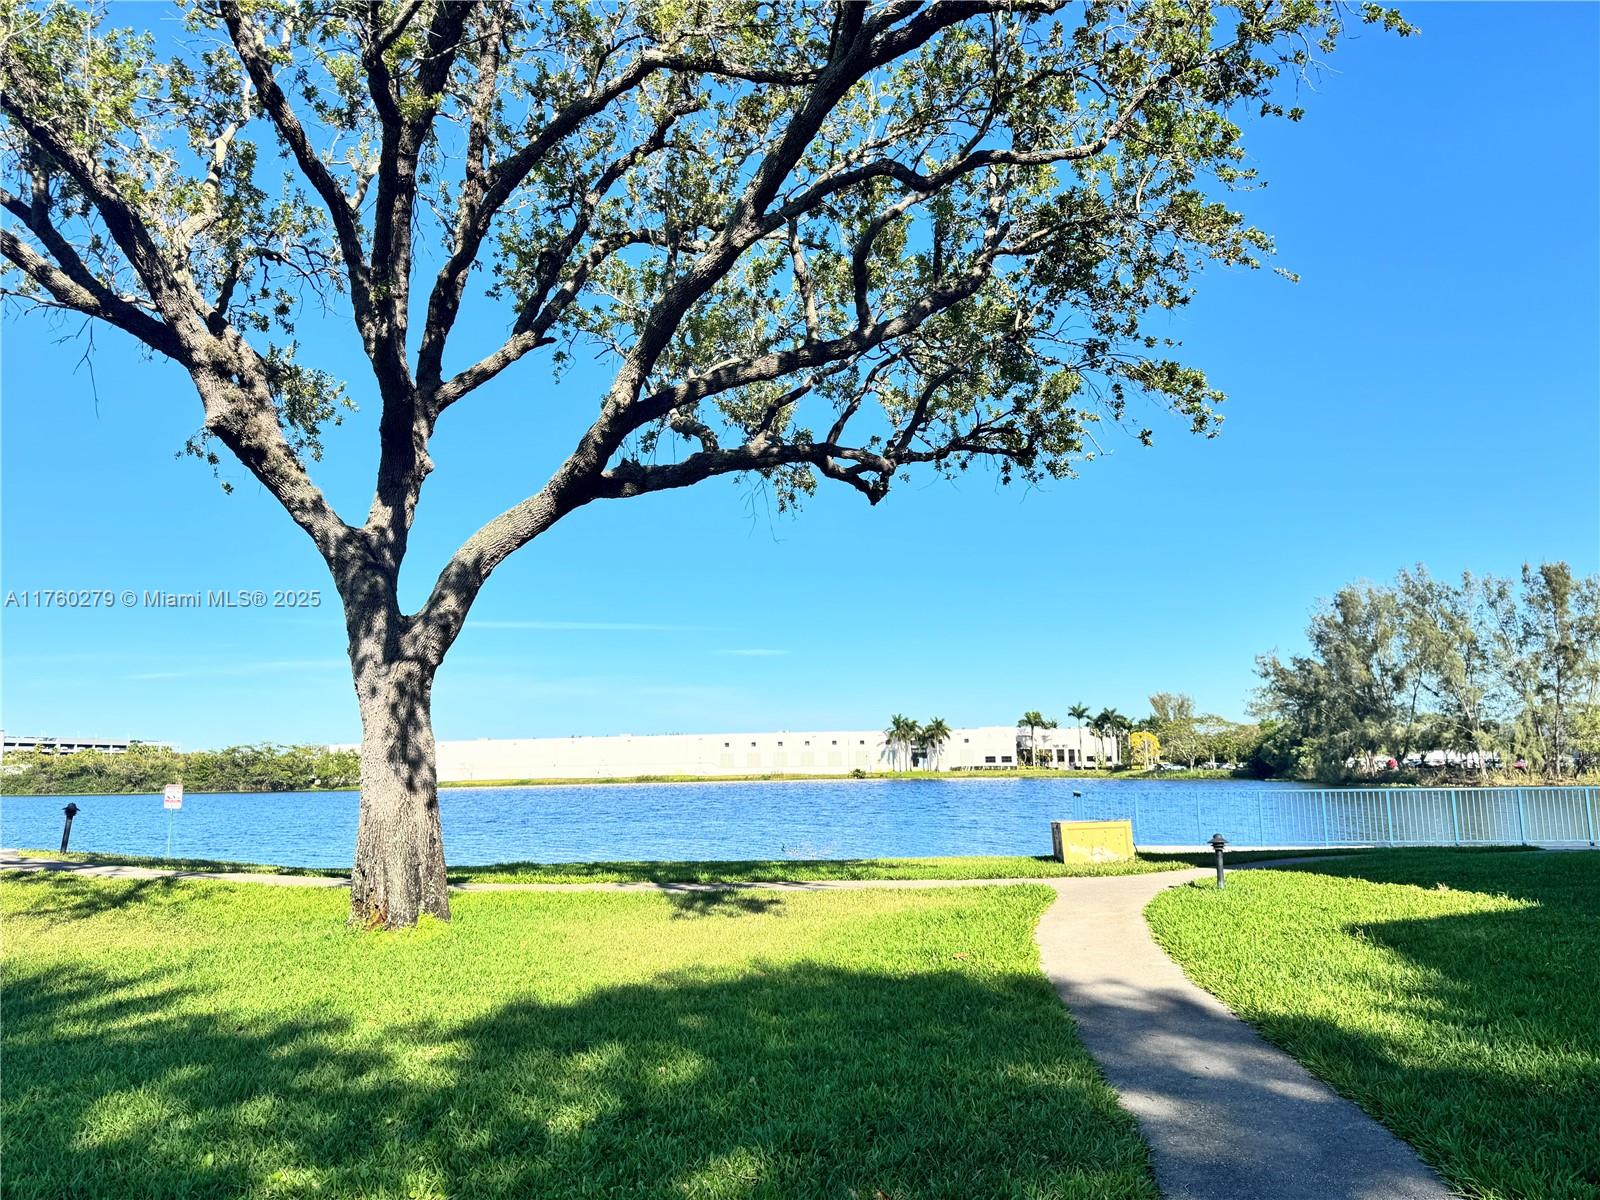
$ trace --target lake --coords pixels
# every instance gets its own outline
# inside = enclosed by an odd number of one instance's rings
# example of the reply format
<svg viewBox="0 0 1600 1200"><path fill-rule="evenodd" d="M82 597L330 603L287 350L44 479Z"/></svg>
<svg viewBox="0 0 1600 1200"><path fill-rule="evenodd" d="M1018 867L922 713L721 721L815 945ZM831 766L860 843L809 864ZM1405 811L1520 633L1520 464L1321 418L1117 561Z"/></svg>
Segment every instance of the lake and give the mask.
<svg viewBox="0 0 1600 1200"><path fill-rule="evenodd" d="M1052 819L1133 819L1136 842L1145 845L1199 845L1218 830L1240 846L1286 844L1293 840L1291 814L1277 811L1272 796L1292 785L1251 781L958 779L600 785L444 789L441 804L447 858L458 866L522 860L549 862L628 860L820 858L1049 853ZM174 856L341 868L350 864L359 802L354 791L256 794L189 794L171 820ZM0 845L49 849L59 845L65 802L78 804L70 846L75 850L161 856L167 849L168 819L159 795L9 796L0 801Z"/></svg>

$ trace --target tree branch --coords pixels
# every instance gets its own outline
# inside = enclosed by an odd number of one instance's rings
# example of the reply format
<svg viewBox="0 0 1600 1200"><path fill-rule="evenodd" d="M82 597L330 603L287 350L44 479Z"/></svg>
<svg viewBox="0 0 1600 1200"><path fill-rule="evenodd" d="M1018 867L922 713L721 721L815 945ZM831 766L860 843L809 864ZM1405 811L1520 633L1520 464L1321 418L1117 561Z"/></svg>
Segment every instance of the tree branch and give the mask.
<svg viewBox="0 0 1600 1200"><path fill-rule="evenodd" d="M1011 3L942 3L897 29L894 24L920 7L916 0L894 0L869 21L843 16L837 23L829 61L732 208L726 224L687 273L663 293L638 332L635 343L601 405L601 413L545 489L486 524L450 559L416 621L419 633L440 656L452 642L476 593L498 563L566 513L596 497L607 461L629 431L713 392L843 357L915 328L928 316L973 293L980 285L1000 247L992 235L981 263L954 285L933 294L907 313L829 343L814 343L726 368L638 403L639 391L685 315L729 271L742 253L768 232L767 224L788 219L765 211L826 118L851 87L875 67L916 49L944 28L984 12L1018 7ZM531 145L498 168L469 243L457 249L465 270L487 226L482 214L494 210L556 140L553 122ZM665 58L647 53L578 113L568 106L572 127L649 73L669 64ZM1024 5L1043 12L1053 5ZM832 475L835 466L818 464Z"/></svg>
<svg viewBox="0 0 1600 1200"><path fill-rule="evenodd" d="M609 164L579 201L574 222L560 242L544 251L529 293L521 305L510 337L501 348L443 384L437 381L445 336L457 305L465 274L457 282L455 299L445 299L449 318L437 324L430 320L419 364L419 388L430 402L435 416L538 346L548 344L547 333L586 284L595 269L611 255L628 246L652 243L649 231L636 230L597 239L566 282L550 296L575 250L589 233L596 211L603 198L630 169L665 147L668 134L676 121L699 107L691 101L669 111L659 121L649 137Z"/></svg>
<svg viewBox="0 0 1600 1200"><path fill-rule="evenodd" d="M654 393L638 402L629 416L628 431L660 418L667 412L735 388L772 380L793 372L856 357L884 343L912 333L934 315L974 295L989 276L1003 248L997 242L984 251L963 274L891 318L878 321L834 339L804 342L787 350L773 351L725 364Z"/></svg>
<svg viewBox="0 0 1600 1200"><path fill-rule="evenodd" d="M201 397L206 429L223 441L311 537L339 580L351 562L348 530L305 471L283 433L262 359L230 326L215 335L201 316L205 305L188 276L186 263L175 258L157 242L147 222L101 166L33 109L42 107L28 81L8 69L0 97L0 109L73 178L138 276L160 316L159 331L135 320L136 334L187 368ZM41 287L71 281L73 289L51 294L91 302L91 308L73 307L89 316L102 316L103 297L73 280L64 269L43 270L44 261L8 232L4 232L6 257L42 274ZM126 317L126 311L113 306L105 311Z"/></svg>
<svg viewBox="0 0 1600 1200"><path fill-rule="evenodd" d="M419 355L418 375L423 391L430 392L439 385L444 349L457 317L469 272L496 215L547 154L584 123L639 84L646 76L668 65L667 55L646 52L609 84L563 107L525 146L468 182L460 201L453 251L437 276L430 295L425 343ZM452 402L471 388L453 387ZM554 265L557 272L564 261Z"/></svg>
<svg viewBox="0 0 1600 1200"><path fill-rule="evenodd" d="M35 144L43 148L73 178L98 214L174 335L184 342L191 356L201 353L204 329L200 319L201 299L116 186L78 146L31 110L39 99L28 82L8 70L4 87L0 87L0 111L4 111Z"/></svg>
<svg viewBox="0 0 1600 1200"><path fill-rule="evenodd" d="M413 82L417 95L403 110L400 88L385 60L380 29L381 4L370 0L367 41L362 54L370 95L380 119L381 139L371 261L376 295L382 295L382 305L374 304L373 363L383 405L379 423L380 455L375 492L364 529L378 558L396 573L403 559L421 488L433 465L427 449L434 418L415 387L406 358L412 264L412 231L418 191L417 164L433 125L446 82L461 46L466 21L479 7L468 0L435 0L426 35L427 52Z"/></svg>
<svg viewBox="0 0 1600 1200"><path fill-rule="evenodd" d="M576 267L572 275L536 313L529 303L521 309L512 334L502 346L441 384L434 393L433 409L436 415L489 381L534 349L552 343L548 332L586 284L593 271L610 256L631 245L647 244L648 239L633 232L597 240Z"/></svg>
<svg viewBox="0 0 1600 1200"><path fill-rule="evenodd" d="M87 316L103 320L163 354L187 365L185 347L166 324L116 294L89 275L74 254L68 260L76 265L70 272L46 259L7 229L0 227L0 254L63 306Z"/></svg>
<svg viewBox="0 0 1600 1200"><path fill-rule="evenodd" d="M355 211L341 187L311 145L308 135L276 79L260 31L244 14L238 4L223 4L220 11L239 59L246 70L267 115L289 149L300 170L321 199L333 225L344 263L357 324L370 358L376 353L370 276Z"/></svg>

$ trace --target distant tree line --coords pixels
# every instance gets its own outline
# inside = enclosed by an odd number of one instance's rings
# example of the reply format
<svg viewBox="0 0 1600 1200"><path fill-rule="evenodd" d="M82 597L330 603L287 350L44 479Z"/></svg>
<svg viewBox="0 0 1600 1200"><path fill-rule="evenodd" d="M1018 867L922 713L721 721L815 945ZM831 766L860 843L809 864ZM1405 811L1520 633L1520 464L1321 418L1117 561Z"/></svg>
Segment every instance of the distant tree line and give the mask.
<svg viewBox="0 0 1600 1200"><path fill-rule="evenodd" d="M1307 628L1308 652L1283 659L1273 652L1256 660L1262 681L1255 705L1266 729L1259 755L1274 773L1312 779L1385 772L1429 752L1442 752L1455 770L1486 774L1515 768L1555 780L1594 770L1600 762L1600 576L1576 577L1566 562L1524 566L1517 580L1464 574L1457 583L1433 578L1421 565L1387 585L1351 584L1318 609Z"/></svg>
<svg viewBox="0 0 1600 1200"><path fill-rule="evenodd" d="M1247 774L1264 775L1273 773L1271 764L1261 761L1258 751L1267 731L1259 724L1236 722L1215 714L1198 713L1190 695L1172 692L1156 692L1149 697L1151 713L1134 724L1130 754L1134 765L1148 769L1165 762L1191 768L1202 765L1233 768Z"/></svg>
<svg viewBox="0 0 1600 1200"><path fill-rule="evenodd" d="M358 752L309 745L285 746L262 744L183 753L159 746L137 745L122 753L83 751L72 753L29 752L6 755L0 790L8 794L71 794L159 792L168 783L181 782L189 792L267 792L351 788L359 785L360 767Z"/></svg>

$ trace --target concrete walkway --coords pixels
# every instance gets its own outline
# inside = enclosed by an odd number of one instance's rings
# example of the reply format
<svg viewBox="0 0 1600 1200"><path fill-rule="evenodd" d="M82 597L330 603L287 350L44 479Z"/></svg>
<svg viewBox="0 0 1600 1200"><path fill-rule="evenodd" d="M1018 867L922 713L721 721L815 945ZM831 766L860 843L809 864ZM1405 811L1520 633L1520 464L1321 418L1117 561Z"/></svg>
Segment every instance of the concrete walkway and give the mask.
<svg viewBox="0 0 1600 1200"><path fill-rule="evenodd" d="M1044 879L835 881L725 884L693 883L465 884L462 891L587 891L690 893L734 890L807 891L1043 884L1058 894L1036 930L1042 968L1076 1020L1081 1039L1138 1123L1152 1151L1156 1179L1166 1200L1446 1200L1455 1194L1417 1158L1413 1150L1266 1041L1189 979L1153 941L1142 909L1161 891L1211 874L1192 869L1128 876ZM191 878L285 886L345 887L348 880L330 877L191 871L69 863L0 851L0 870L63 871L113 879Z"/></svg>
<svg viewBox="0 0 1600 1200"><path fill-rule="evenodd" d="M1157 1181L1166 1200L1443 1200L1455 1194L1417 1158L1415 1151L1253 1031L1212 996L1192 983L1155 942L1143 917L1143 907L1163 889L1210 874L1195 871L1054 881L1059 899L1042 917L1037 933L1043 969L1076 1019L1081 1039L1138 1122L1152 1150Z"/></svg>
<svg viewBox="0 0 1600 1200"><path fill-rule="evenodd" d="M304 887L348 887L350 881L343 877L315 876L245 872L215 872L150 868L132 865L107 865L75 862L26 856L12 849L0 849L0 871L10 870L28 873L46 871L119 879L198 879L228 882Z"/></svg>

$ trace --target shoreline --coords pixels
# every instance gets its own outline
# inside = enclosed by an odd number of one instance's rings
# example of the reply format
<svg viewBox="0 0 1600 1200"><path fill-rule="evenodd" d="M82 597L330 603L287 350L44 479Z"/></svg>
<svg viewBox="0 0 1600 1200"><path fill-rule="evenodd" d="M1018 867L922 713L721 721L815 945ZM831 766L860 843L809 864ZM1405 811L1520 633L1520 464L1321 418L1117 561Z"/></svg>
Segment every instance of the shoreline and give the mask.
<svg viewBox="0 0 1600 1200"><path fill-rule="evenodd" d="M550 787L588 785L630 786L647 785L694 785L716 783L787 783L832 782L851 783L932 781L939 782L1033 779L1072 781L1107 780L1127 781L1248 782L1252 780L1228 772L1197 769L1192 773L1075 772L1050 770L930 772L880 772L860 774L814 774L780 773L700 776L654 775L619 777L563 777L453 781L442 781L437 785L440 790L470 788Z"/></svg>
<svg viewBox="0 0 1600 1200"><path fill-rule="evenodd" d="M634 787L719 785L759 783L889 783L927 781L945 783L981 781L1050 780L1065 782L1154 783L1264 783L1292 786L1308 790L1405 790L1439 788L1486 790L1526 787L1600 787L1600 778L1588 776L1551 782L1540 779L1424 782L1363 780L1335 783L1240 775L1227 771L1197 768L1180 772L1082 772L1062 770L965 771L959 772L885 772L865 774L775 774L690 776L564 777L439 781L439 792L478 789L506 790L590 786ZM253 796L359 793L359 786L334 788L186 790L187 795L230 795ZM7 791L0 781L0 799L135 796L160 795L149 790L63 792Z"/></svg>

